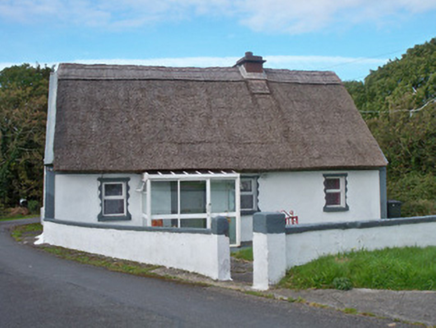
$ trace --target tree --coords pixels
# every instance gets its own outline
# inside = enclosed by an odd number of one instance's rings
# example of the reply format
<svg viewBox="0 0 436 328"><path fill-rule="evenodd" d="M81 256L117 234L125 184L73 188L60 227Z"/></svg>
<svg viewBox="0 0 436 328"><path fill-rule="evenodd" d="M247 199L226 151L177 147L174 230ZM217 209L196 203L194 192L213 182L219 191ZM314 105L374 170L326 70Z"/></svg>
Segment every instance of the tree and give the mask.
<svg viewBox="0 0 436 328"><path fill-rule="evenodd" d="M41 202L42 197L43 169L43 158L45 139L46 113L47 107L49 77L52 69L47 67L41 68L39 65L35 67L26 64L3 69L0 73L0 198L4 207L12 207L17 205L21 197Z"/></svg>
<svg viewBox="0 0 436 328"><path fill-rule="evenodd" d="M402 212L407 216L420 215L427 215L436 213L436 115L436 37L429 42L408 49L401 59L396 59L370 73L363 82L353 81L344 83L389 162L388 169L388 197L400 200L404 203Z"/></svg>

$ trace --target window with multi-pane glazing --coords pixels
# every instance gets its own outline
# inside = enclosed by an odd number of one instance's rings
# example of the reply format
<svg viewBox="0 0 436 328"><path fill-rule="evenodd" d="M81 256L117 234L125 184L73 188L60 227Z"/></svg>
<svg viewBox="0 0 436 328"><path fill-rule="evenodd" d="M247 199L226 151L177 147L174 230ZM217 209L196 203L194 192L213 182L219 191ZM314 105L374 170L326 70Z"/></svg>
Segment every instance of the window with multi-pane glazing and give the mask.
<svg viewBox="0 0 436 328"><path fill-rule="evenodd" d="M128 210L128 203L129 191L128 184L129 178L99 178L100 183L99 192L100 190L101 211L98 217L99 221L120 220L130 220L131 216Z"/></svg>
<svg viewBox="0 0 436 328"><path fill-rule="evenodd" d="M257 177L241 177L240 188L240 206L242 214L252 214L258 211L257 198L258 187L257 184Z"/></svg>
<svg viewBox="0 0 436 328"><path fill-rule="evenodd" d="M347 174L324 174L324 183L325 201L324 210L325 212L342 211L347 211L349 208L346 202L347 180Z"/></svg>

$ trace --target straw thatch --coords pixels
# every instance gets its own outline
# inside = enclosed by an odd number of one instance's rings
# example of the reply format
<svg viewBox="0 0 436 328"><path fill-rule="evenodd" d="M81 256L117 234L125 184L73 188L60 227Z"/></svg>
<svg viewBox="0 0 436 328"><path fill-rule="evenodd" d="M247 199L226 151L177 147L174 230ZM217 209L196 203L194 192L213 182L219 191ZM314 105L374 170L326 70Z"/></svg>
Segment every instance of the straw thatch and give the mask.
<svg viewBox="0 0 436 328"><path fill-rule="evenodd" d="M386 160L354 105L353 101L336 75L330 72L311 72L265 69L266 79L252 80L243 78L238 68L171 68L157 67L60 64L58 72L57 107L54 147L54 168L59 171L102 172L139 172L149 170L231 169L241 171L294 170L338 168L367 168L386 166Z"/></svg>

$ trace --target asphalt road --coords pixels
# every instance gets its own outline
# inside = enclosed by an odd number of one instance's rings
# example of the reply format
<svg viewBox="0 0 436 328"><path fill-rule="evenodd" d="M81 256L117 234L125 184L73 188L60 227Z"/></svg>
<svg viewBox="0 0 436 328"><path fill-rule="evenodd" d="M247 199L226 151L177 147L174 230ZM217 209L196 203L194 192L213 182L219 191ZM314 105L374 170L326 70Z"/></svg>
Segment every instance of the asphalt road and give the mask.
<svg viewBox="0 0 436 328"><path fill-rule="evenodd" d="M329 309L318 308L301 304L267 299L228 290L209 287L202 287L112 272L102 269L60 259L36 249L13 241L4 227L6 223L0 223L0 328L19 327L159 327L311 327L392 327L392 321L353 315L348 315ZM406 327L406 325L397 323L394 327Z"/></svg>

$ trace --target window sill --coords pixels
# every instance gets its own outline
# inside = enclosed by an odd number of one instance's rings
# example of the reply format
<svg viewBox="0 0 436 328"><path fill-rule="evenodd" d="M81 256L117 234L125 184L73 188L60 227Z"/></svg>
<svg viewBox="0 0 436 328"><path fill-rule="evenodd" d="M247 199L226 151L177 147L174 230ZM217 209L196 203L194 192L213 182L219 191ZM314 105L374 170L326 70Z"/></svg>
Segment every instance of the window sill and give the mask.
<svg viewBox="0 0 436 328"><path fill-rule="evenodd" d="M348 204L346 207L329 207L325 206L323 209L324 212L344 212L349 210Z"/></svg>
<svg viewBox="0 0 436 328"><path fill-rule="evenodd" d="M131 214L124 216L107 216L99 215L98 217L98 221L104 222L111 221L127 221L131 220Z"/></svg>
<svg viewBox="0 0 436 328"><path fill-rule="evenodd" d="M246 215L252 215L260 211L258 210L241 210L240 213L241 216Z"/></svg>

